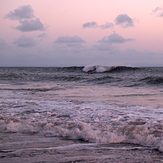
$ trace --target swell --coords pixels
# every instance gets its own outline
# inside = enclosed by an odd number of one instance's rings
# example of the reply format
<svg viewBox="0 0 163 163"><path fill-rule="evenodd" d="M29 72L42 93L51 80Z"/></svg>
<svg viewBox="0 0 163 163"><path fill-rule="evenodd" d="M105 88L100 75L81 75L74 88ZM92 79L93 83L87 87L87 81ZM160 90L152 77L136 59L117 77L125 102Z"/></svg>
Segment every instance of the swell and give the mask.
<svg viewBox="0 0 163 163"><path fill-rule="evenodd" d="M162 85L163 83L163 77L155 77L149 76L151 77L146 77L142 79L139 80L142 81L146 83L146 84L153 85Z"/></svg>

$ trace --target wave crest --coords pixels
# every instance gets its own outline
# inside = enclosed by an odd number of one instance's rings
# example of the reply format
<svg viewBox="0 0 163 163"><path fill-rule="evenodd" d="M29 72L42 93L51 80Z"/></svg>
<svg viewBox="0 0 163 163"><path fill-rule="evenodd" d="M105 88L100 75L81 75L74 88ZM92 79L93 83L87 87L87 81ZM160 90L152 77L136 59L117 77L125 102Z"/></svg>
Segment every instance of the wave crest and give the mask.
<svg viewBox="0 0 163 163"><path fill-rule="evenodd" d="M104 66L95 65L91 66L86 66L81 70L85 72L89 72L96 73L94 72L98 73L109 72L114 72L112 71L116 72L125 71L131 70L138 69L138 67L122 66Z"/></svg>

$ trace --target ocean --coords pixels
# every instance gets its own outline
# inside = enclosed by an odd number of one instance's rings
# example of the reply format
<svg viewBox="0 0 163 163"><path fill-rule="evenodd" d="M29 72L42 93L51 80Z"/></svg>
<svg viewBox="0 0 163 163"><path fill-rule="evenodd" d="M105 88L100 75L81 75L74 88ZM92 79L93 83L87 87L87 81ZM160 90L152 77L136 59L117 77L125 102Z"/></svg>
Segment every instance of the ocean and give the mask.
<svg viewBox="0 0 163 163"><path fill-rule="evenodd" d="M163 67L139 67L117 66L86 66L75 67L0 67L0 163L47 163L72 163L111 163L159 163L163 162Z"/></svg>

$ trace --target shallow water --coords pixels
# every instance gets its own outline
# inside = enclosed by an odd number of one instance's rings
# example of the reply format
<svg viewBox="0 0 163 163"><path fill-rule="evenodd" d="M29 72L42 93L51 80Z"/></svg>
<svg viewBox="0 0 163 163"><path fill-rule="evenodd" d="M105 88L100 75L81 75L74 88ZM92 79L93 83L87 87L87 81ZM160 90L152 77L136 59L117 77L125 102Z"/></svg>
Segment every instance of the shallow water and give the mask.
<svg viewBox="0 0 163 163"><path fill-rule="evenodd" d="M159 163L163 161L163 155L154 148L145 147L138 145L118 143L119 144L108 144L88 143L80 141L70 140L65 139L57 137L47 137L35 135L22 134L14 133L10 133L6 134L1 134L2 141L3 139L3 144L0 145L0 158L3 163L18 162L16 163L27 162L59 162L57 163L65 162L63 163L70 162L86 162L90 163L97 162L102 162L106 163L111 162L123 162L128 163L135 162L139 162L146 163L144 162L152 163L154 162Z"/></svg>
<svg viewBox="0 0 163 163"><path fill-rule="evenodd" d="M44 162L60 162L123 162L127 163L132 162L163 162L163 98L163 93L161 81L162 70L154 69L146 71L138 69L124 72L124 67L120 72L100 73L91 74L83 72L78 68L65 69L47 68L3 68L0 72L0 128L0 162ZM157 85L148 84L149 80L148 75L152 82L157 75ZM139 85L132 86L136 81ZM114 77L114 81L109 80ZM145 86L144 80L147 82Z"/></svg>

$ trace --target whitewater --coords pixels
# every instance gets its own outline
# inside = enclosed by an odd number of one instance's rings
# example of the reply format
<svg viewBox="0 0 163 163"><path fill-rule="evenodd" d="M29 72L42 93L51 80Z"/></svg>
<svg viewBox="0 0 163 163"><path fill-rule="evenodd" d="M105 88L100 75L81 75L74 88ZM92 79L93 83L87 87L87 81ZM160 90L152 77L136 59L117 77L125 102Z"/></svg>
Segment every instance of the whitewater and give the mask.
<svg viewBox="0 0 163 163"><path fill-rule="evenodd" d="M163 67L157 67L104 66L94 65L93 66L77 67L4 67L0 68L0 162L6 163L19 162L75 162L121 162L125 163L148 162L163 162L163 81Z"/></svg>

